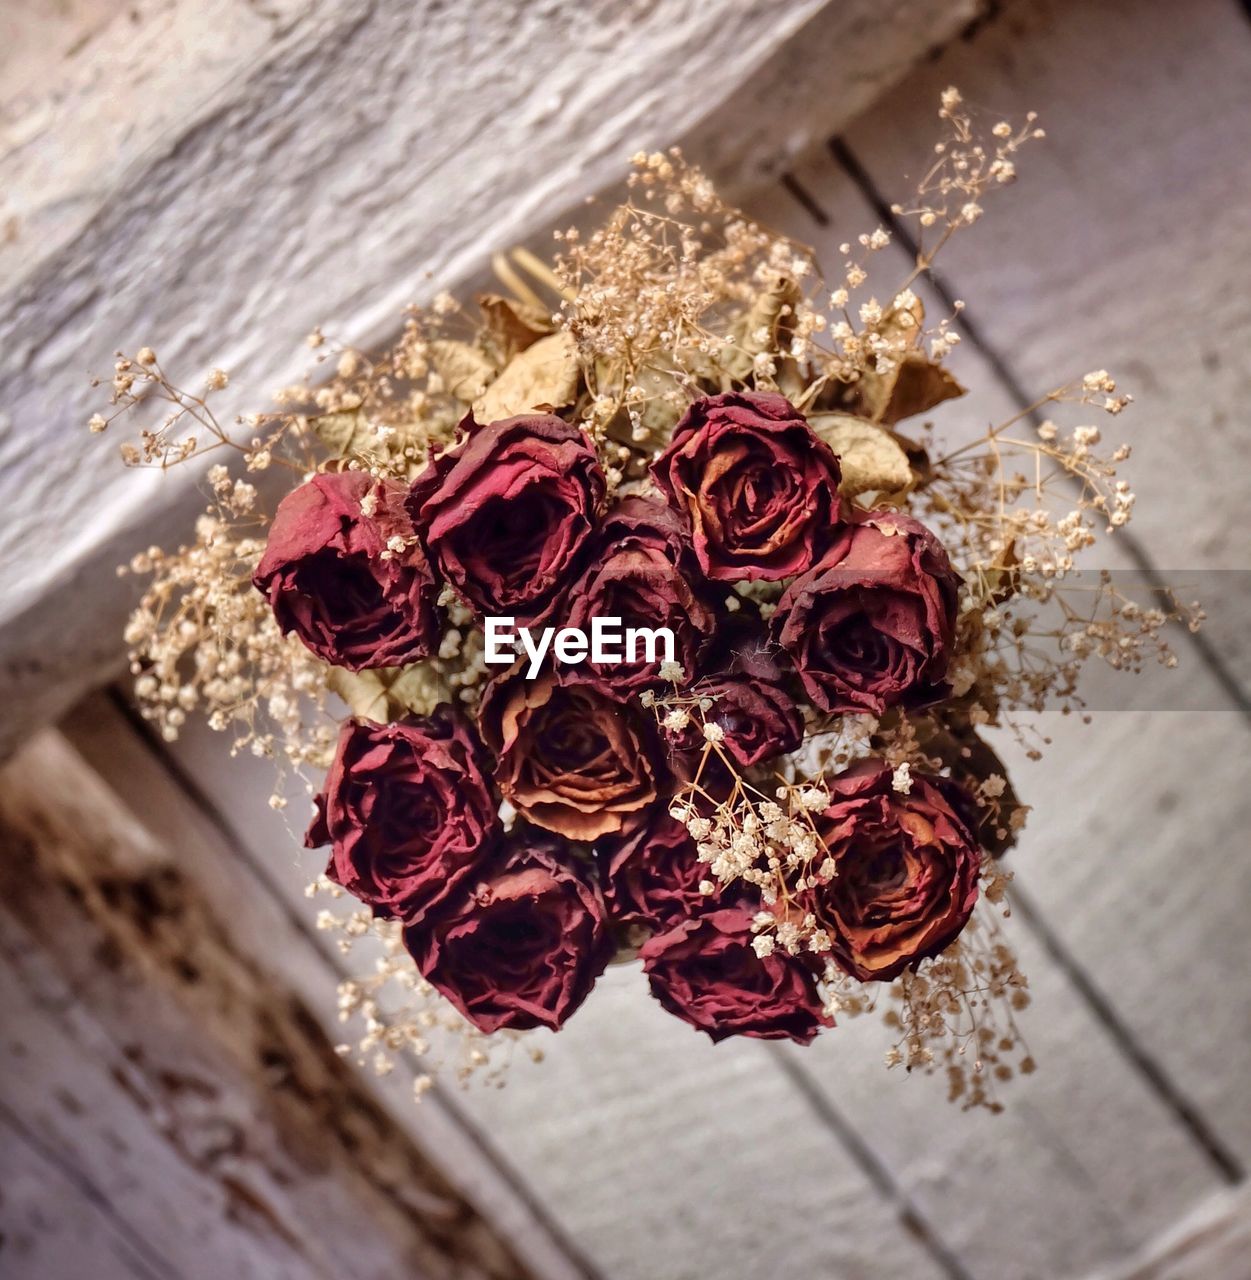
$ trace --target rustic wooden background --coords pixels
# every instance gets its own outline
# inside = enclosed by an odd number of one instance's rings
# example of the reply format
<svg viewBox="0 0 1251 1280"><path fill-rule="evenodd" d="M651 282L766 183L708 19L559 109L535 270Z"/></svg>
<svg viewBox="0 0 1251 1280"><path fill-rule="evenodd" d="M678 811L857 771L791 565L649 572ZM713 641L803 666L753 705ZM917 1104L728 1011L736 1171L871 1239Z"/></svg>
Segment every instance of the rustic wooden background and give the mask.
<svg viewBox="0 0 1251 1280"><path fill-rule="evenodd" d="M1043 0L994 6L930 3L423 4L67 1L60 7L8 2L0 59L0 692L11 759L0 779L0 1277L511 1276L752 1280L776 1272L858 1278L1242 1280L1251 1273L1251 966L1248 751L1246 404L1251 403L1251 20L1236 0ZM197 501L122 475L84 437L84 378L120 342L151 342L181 363L231 366L241 398L278 384L312 322L367 341L432 269L442 281L473 280L491 249L538 233L612 178L635 145L678 138L745 194L749 209L837 259L837 244L877 225L927 157L938 91L951 82L990 116L1040 112L1049 134L978 227L944 257L929 298L966 301L957 370L971 393L934 416L953 435L1000 419L1067 374L1106 365L1139 400L1126 419L1140 510L1104 564L1206 585L1211 627L1186 641L1169 696L1075 720L1040 717L1055 746L1039 764L1003 742L1021 795L1039 808L1018 853L1013 923L1035 998L1026 1026L1040 1071L1011 1088L1006 1116L962 1115L941 1101L941 1082L884 1072L882 1029L852 1022L805 1051L747 1043L710 1046L651 1003L635 970L613 970L539 1066L517 1062L503 1090L444 1088L413 1109L410 1077L359 1079L330 1053L340 955L311 927L307 858L264 802L268 780L205 730L163 747L136 728L120 691L90 690L116 672L119 599L110 566L128 547L171 535ZM905 260L901 244L876 264L892 280Z"/></svg>

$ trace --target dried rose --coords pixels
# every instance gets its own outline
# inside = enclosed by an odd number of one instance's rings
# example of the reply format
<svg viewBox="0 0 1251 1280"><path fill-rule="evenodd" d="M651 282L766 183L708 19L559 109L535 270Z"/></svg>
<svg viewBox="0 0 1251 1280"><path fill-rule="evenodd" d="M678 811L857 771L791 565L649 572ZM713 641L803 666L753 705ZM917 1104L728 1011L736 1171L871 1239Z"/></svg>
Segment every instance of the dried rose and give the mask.
<svg viewBox="0 0 1251 1280"><path fill-rule="evenodd" d="M708 866L699 862L696 845L683 824L672 817L663 803L655 805L648 823L627 834L604 838L596 847L604 893L611 916L620 923L661 930L716 906L719 898L701 893L699 884L710 876Z"/></svg>
<svg viewBox="0 0 1251 1280"><path fill-rule="evenodd" d="M790 655L811 703L827 712L880 714L891 706L923 702L941 696L953 646L960 581L939 541L920 522L899 513L881 510L845 527L817 565L786 588L774 617L774 633L781 647Z"/></svg>
<svg viewBox="0 0 1251 1280"><path fill-rule="evenodd" d="M688 672L694 672L701 651L716 630L717 616L706 590L692 584L699 579L698 567L687 563L690 548L678 517L666 506L653 498L629 497L611 510L596 538L589 565L566 595L567 625L589 632L593 618L620 618L623 637L628 628L668 628L674 636L674 659ZM569 681L596 684L614 694L631 693L657 682L664 651L657 645L651 659L641 644L635 658L607 665L589 661L569 669Z"/></svg>
<svg viewBox="0 0 1251 1280"><path fill-rule="evenodd" d="M862 980L891 980L920 960L942 952L964 928L977 900L981 852L962 814L974 811L972 799L953 781L912 771L910 790L905 794L892 788L893 769L882 761L866 760L827 781L832 802L816 820L817 830L837 868L832 879L805 893L798 902L830 936L834 960L851 975Z"/></svg>
<svg viewBox="0 0 1251 1280"><path fill-rule="evenodd" d="M562 685L548 672L531 681L522 678L517 667L488 684L479 712L481 733L497 757L496 779L503 794L532 822L575 840L589 841L627 829L641 822L658 793L662 757L654 726L642 712L592 686Z"/></svg>
<svg viewBox="0 0 1251 1280"><path fill-rule="evenodd" d="M351 720L344 725L323 793L317 798L318 813L306 837L306 846L333 845L327 876L382 916L418 921L472 875L498 829L498 802L488 778L482 749L471 726L447 703L428 717L380 725Z"/></svg>
<svg viewBox="0 0 1251 1280"><path fill-rule="evenodd" d="M807 1045L823 1026L833 1025L825 1013L813 973L803 961L780 950L761 958L753 948L751 910L727 907L686 921L644 943L640 952L653 995L671 1013L708 1034L714 1042L736 1034L759 1039L790 1039Z"/></svg>
<svg viewBox="0 0 1251 1280"><path fill-rule="evenodd" d="M711 699L712 705L704 714L704 721L720 728L725 750L738 765L745 767L755 766L798 748L803 740L804 724L802 713L786 687L783 671L766 647L753 645L739 649L727 669L699 681L694 692Z"/></svg>
<svg viewBox="0 0 1251 1280"><path fill-rule="evenodd" d="M560 1028L584 1000L616 950L608 929L605 905L591 871L559 836L519 826L497 846L498 859L475 881L466 886L435 917L405 930L404 941L422 975L455 1005L474 1026L487 1034L501 1029Z"/></svg>
<svg viewBox="0 0 1251 1280"><path fill-rule="evenodd" d="M736 392L696 400L675 428L670 444L652 466L652 476L692 533L695 554L708 577L719 580L763 579L775 580L806 571L820 554L839 518L839 463L830 449L813 433L802 415L782 396L775 394Z"/></svg>
<svg viewBox="0 0 1251 1280"><path fill-rule="evenodd" d="M578 570L580 552L593 529L605 492L605 480L590 442L581 430L552 415L529 415L480 426L467 419L469 436L462 444L434 460L413 483L407 507L427 551L443 576L482 616L514 616L523 622L540 619Z"/></svg>
<svg viewBox="0 0 1251 1280"><path fill-rule="evenodd" d="M671 770L686 783L698 778L701 790L717 800L728 797L740 770L761 764L800 747L805 729L802 713L786 686L785 675L772 655L770 645L750 625L723 629L732 635L729 651L722 655L726 666L700 678L689 690L701 703L681 709L674 724L672 713L664 721ZM719 749L708 748L706 726L711 726ZM698 797L696 806L704 809L708 797Z"/></svg>
<svg viewBox="0 0 1251 1280"><path fill-rule="evenodd" d="M433 653L438 644L437 585L405 511L405 488L392 482L375 480L361 471L318 474L285 496L278 506L253 583L267 599L284 634L293 631L312 652L330 664L354 670L405 665ZM403 549L389 551L388 542L400 538Z"/></svg>

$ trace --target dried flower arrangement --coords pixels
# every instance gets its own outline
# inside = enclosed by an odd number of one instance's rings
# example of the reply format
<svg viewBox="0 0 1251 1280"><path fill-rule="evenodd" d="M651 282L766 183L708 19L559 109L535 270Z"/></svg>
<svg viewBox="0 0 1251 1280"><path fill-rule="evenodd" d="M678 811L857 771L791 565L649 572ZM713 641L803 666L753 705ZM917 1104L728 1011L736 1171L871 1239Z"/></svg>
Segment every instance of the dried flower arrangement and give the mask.
<svg viewBox="0 0 1251 1280"><path fill-rule="evenodd" d="M887 1062L947 1072L951 1099L998 1110L994 1082L1034 1068L1014 1020L1029 992L1000 926L1009 874L999 864L1027 815L981 731L1054 701L1077 707L1076 673L1091 657L1134 670L1149 654L1171 664L1164 624L1198 625L1197 611L1136 604L1105 582L1066 605L1075 555L1129 520L1134 495L1116 473L1129 448L1101 453L1099 428L1039 422L1034 411L1075 405L1117 416L1129 402L1103 370L1059 388L978 438L943 451L929 425L899 429L963 390L944 363L960 341L953 314L929 324L913 288L950 236L978 221L987 194L1014 178L1018 151L1042 130L996 123L983 140L955 89L946 91L936 158L907 207L920 249L914 269L884 303L864 295L866 260L891 240L881 228L846 246L841 282L824 286L810 251L732 209L677 152L636 156L627 199L591 235L562 231L552 265L519 250L495 264L508 292L410 309L396 345L378 357L310 335L322 379L281 391L276 411L239 420L242 439L223 428L208 404L227 376L214 370L201 396L177 388L149 347L116 361L109 412L91 419L94 432L136 409L162 415L122 450L127 464L165 467L220 450L207 475L213 498L190 546L138 555L129 570L152 577L126 632L142 715L171 740L193 711L288 777L324 776L306 843L331 849L328 869L309 890L332 901L317 919L347 949L370 937L382 947L371 973L343 985L341 1011L365 1022L351 1053L387 1072L397 1051L452 1060L460 1075L493 1070L493 1051L532 1027L561 1028L612 960L637 958L659 1004L716 1040L735 1035L808 1041L836 1020L882 1006L898 1037ZM591 661L489 671L481 622L493 614L576 625L604 616L671 631L677 653L608 667ZM1058 601L1061 625L1040 636L1017 605ZM291 481L271 516L259 491L276 471Z"/></svg>

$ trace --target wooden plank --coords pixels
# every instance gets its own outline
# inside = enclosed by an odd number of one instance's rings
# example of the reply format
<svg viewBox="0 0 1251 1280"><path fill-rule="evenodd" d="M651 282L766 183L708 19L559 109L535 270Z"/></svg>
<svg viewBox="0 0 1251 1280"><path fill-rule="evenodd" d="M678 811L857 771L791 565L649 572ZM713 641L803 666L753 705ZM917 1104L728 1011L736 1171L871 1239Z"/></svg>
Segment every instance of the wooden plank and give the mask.
<svg viewBox="0 0 1251 1280"><path fill-rule="evenodd" d="M844 120L908 63L967 19L974 0L892 0L893 23L877 26L878 0L798 0L781 10L767 0L526 5L500 0L469 6L395 0L255 5L245 0L146 2L122 12L70 59L0 140L0 191L15 193L13 237L0 251L0 507L0 692L13 727L56 715L106 673L125 604L112 568L139 548L183 536L196 506L190 470L174 478L121 472L114 453L84 431L99 398L86 384L89 371L108 373L113 347L149 342L186 384L221 364L234 379L219 403L224 415L260 407L305 364L302 336L317 323L366 346L397 327L404 305L440 285L455 289L483 267L492 250L564 221L585 197L618 178L635 149L678 141L699 125L703 140L744 139L714 156L724 168L744 173ZM796 134L761 128L762 104L809 84Z"/></svg>
<svg viewBox="0 0 1251 1280"><path fill-rule="evenodd" d="M0 1242L0 1259L10 1271L26 1280L61 1280L70 1276L90 1275L97 1280L164 1280L171 1274L143 1241L116 1222L93 1188L84 1191L79 1178L32 1141L18 1119L0 1110L0 1174L3 1178L3 1199L0 1210L3 1238Z"/></svg>
<svg viewBox="0 0 1251 1280"><path fill-rule="evenodd" d="M62 738L49 732L34 739L0 775L0 1006L4 1010L0 1093L4 1121L26 1151L58 1166L154 1274L198 1275L209 1258L215 1271L296 1280L340 1276L372 1280L401 1273L425 1280L462 1276L485 1280L522 1280L533 1273L365 1096L301 1004L261 969L237 956L191 881L155 846ZM21 1210L4 1203L0 1215Z"/></svg>
<svg viewBox="0 0 1251 1280"><path fill-rule="evenodd" d="M1230 1280L1245 1273L1247 1260L1251 1253L1251 1191L1243 1186L1225 1191L1205 1201L1183 1219L1166 1229L1133 1261L1112 1271L1103 1272L1089 1280Z"/></svg>
<svg viewBox="0 0 1251 1280"><path fill-rule="evenodd" d="M465 1112L486 1132L601 1272L623 1280L700 1280L709 1273L743 1278L767 1273L782 1252L788 1267L864 1280L881 1275L956 1276L911 1227L901 1227L896 1205L882 1199L862 1164L816 1116L760 1044L711 1044L656 1006L636 965L606 973L593 997L558 1036L539 1036L546 1058L537 1066L516 1055L501 1091L472 1087L459 1100ZM233 831L237 851L272 868L274 892L296 911L308 911L302 886L320 866L266 802L273 781L253 759L226 759L223 739L197 724L168 749L171 759L190 774ZM292 802L289 822L299 827L299 804ZM276 947L271 962L284 962Z"/></svg>

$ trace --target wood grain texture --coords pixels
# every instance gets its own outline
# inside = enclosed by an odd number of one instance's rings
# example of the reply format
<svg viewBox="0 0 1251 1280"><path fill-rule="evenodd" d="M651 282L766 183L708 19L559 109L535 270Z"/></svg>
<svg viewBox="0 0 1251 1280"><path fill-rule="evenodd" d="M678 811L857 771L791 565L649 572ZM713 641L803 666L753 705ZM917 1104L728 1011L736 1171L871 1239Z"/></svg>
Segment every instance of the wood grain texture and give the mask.
<svg viewBox="0 0 1251 1280"><path fill-rule="evenodd" d="M306 1008L261 968L238 955L194 884L59 736L47 731L28 744L0 774L0 1005L3 1017L0 1123L11 1132L19 1179L64 1180L91 1205L114 1254L123 1246L142 1260L135 1274L186 1276L235 1273L295 1280L316 1277L519 1280L531 1275L496 1232L395 1128L362 1090ZM27 1277L49 1264L48 1230L27 1196L0 1204L6 1272ZM94 1272L86 1254L61 1276Z"/></svg>
<svg viewBox="0 0 1251 1280"><path fill-rule="evenodd" d="M1100 1274L1090 1280L1235 1280L1245 1274L1251 1251L1251 1191L1244 1185L1216 1195L1201 1203L1195 1210L1164 1230L1131 1263Z"/></svg>
<svg viewBox="0 0 1251 1280"><path fill-rule="evenodd" d="M10 239L0 249L0 505L0 690L13 728L61 711L117 658L112 640L126 605L112 568L137 548L183 537L197 503L190 474L123 473L113 449L86 435L84 423L99 403L86 375L109 370L113 348L151 343L182 382L196 387L213 364L231 369L234 385L221 401L224 414L265 407L269 394L302 367L301 339L317 322L361 345L395 329L404 303L462 283L498 249L561 221L583 198L619 177L631 152L687 136L730 176L757 172L774 157L838 125L928 48L968 19L974 0L892 0L885 26L877 0L795 0L782 8L763 0L650 0L449 5L427 0L327 0L262 7L239 0L145 0L96 31L39 98L9 119L0 149L0 190L10 192ZM788 132L761 127L772 98L792 113Z"/></svg>

